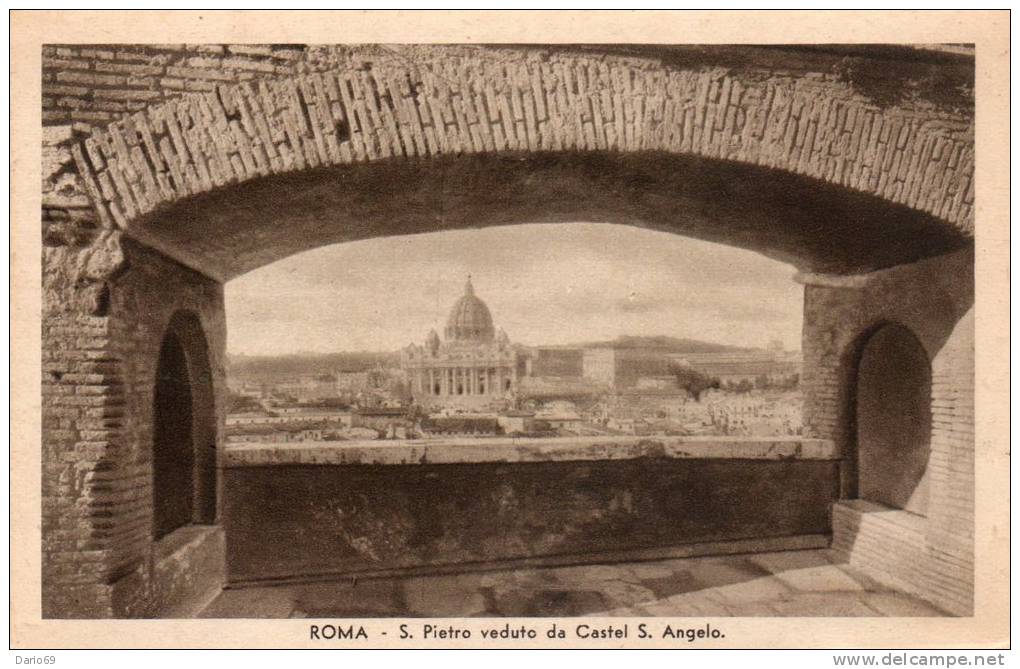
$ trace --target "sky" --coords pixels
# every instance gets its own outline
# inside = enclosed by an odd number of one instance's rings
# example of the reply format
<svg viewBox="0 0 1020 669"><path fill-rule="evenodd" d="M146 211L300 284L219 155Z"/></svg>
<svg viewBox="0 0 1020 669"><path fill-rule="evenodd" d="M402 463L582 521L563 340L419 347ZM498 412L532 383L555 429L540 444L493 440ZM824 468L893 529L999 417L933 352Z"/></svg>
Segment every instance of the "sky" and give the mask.
<svg viewBox="0 0 1020 669"><path fill-rule="evenodd" d="M778 337L788 350L800 350L803 287L793 281L794 267L742 249L622 225L566 223L523 225L384 238L327 246L291 256L232 280L225 285L229 352L233 354L272 355L303 352L388 351L423 341L432 327L441 335L450 308L462 294L469 273L477 295L488 304L497 328L502 327L513 342L530 345L553 345L612 339L621 335L667 335L749 347L762 347Z"/></svg>

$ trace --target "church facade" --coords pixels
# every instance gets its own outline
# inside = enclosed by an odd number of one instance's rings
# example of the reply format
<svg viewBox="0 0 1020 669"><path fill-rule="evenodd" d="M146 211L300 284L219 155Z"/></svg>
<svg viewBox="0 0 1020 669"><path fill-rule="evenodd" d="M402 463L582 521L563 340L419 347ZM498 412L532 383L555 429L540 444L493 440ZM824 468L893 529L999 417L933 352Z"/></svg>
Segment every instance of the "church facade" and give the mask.
<svg viewBox="0 0 1020 669"><path fill-rule="evenodd" d="M411 344L402 351L402 366L414 401L423 407L473 410L493 408L510 401L517 388L517 349L510 342L505 332L495 329L489 308L475 293L469 277L463 294L452 307L442 338L432 329L422 345Z"/></svg>

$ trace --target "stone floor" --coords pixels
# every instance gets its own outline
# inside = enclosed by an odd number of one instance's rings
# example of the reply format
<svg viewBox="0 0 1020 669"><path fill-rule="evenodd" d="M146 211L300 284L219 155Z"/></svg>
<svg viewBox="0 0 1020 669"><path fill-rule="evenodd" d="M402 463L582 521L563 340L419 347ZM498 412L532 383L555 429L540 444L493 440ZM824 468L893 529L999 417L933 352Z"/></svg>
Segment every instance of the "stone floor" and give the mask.
<svg viewBox="0 0 1020 669"><path fill-rule="evenodd" d="M444 617L503 616L525 617L584 616L938 616L944 613L914 598L882 587L853 568L836 562L828 549L614 564L479 572L438 576L369 579L224 590L200 615L205 618Z"/></svg>

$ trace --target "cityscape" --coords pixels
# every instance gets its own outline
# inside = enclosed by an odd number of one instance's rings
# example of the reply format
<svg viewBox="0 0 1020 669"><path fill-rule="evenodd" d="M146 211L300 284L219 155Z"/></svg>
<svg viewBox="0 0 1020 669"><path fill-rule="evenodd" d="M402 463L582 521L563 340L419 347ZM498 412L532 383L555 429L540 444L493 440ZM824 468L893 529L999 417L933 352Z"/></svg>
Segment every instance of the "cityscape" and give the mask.
<svg viewBox="0 0 1020 669"><path fill-rule="evenodd" d="M622 336L613 340L575 345L529 346L514 343L504 330L495 326L491 311L468 277L462 294L454 302L441 336L434 328L421 341L396 352L325 355L296 365L293 356L274 358L233 357L229 362L230 399L226 434L228 443L283 443L502 437L540 438L607 435L779 437L801 435L800 353L785 350L779 339L759 350L663 336Z"/></svg>

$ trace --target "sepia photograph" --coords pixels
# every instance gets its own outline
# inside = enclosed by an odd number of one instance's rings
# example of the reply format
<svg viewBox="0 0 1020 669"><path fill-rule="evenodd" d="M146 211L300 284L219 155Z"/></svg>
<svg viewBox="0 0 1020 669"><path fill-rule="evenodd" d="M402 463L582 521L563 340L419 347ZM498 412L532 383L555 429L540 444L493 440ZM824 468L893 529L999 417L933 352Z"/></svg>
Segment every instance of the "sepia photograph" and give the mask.
<svg viewBox="0 0 1020 669"><path fill-rule="evenodd" d="M39 43L35 54L41 169L37 256L40 374L35 460L38 561L23 577L36 580L39 622L185 619L196 626L301 618L299 631L274 643L485 643L470 621L487 619L502 642L549 643L563 627L569 643L739 641L739 620L869 619L876 629L917 618L944 619L948 630L978 615L976 553L1008 570L1002 543L993 554L976 548L976 218L976 58L976 42L824 39L689 41L680 29L643 40L548 41L445 39L281 41L268 29L241 40L111 41L101 33ZM984 436L1008 460L1008 432ZM930 643L995 645L966 635Z"/></svg>

